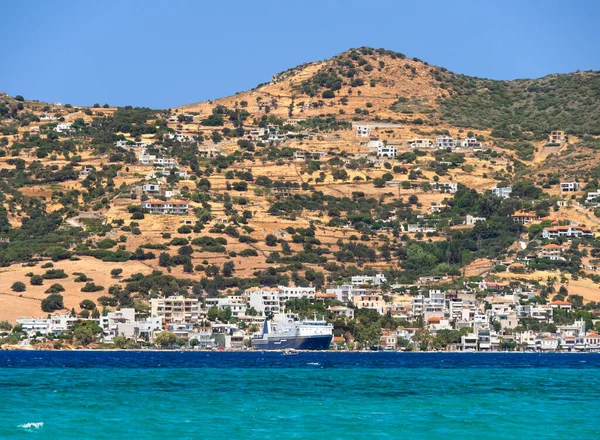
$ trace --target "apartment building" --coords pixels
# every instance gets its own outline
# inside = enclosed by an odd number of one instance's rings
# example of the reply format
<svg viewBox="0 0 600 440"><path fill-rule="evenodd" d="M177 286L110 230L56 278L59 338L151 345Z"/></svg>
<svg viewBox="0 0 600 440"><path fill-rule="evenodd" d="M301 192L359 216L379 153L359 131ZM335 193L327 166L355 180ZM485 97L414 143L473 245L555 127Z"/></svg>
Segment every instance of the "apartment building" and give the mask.
<svg viewBox="0 0 600 440"><path fill-rule="evenodd" d="M186 298L182 296L170 296L172 297L158 298L154 298L150 299L150 304L151 316L161 318L164 323L169 324L194 323L198 321L200 308L198 299L194 298Z"/></svg>
<svg viewBox="0 0 600 440"><path fill-rule="evenodd" d="M142 202L141 206L143 210L151 214L168 214L183 215L187 215L189 210L189 206L188 202L175 200L170 201L151 200Z"/></svg>

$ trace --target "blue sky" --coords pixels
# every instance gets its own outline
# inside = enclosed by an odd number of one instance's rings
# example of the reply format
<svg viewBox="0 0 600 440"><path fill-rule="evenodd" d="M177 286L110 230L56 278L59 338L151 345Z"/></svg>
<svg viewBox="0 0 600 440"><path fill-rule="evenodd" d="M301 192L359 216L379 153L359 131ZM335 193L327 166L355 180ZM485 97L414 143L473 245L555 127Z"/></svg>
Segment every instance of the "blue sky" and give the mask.
<svg viewBox="0 0 600 440"><path fill-rule="evenodd" d="M17 2L0 2L4 42L0 51L0 90L12 95L21 94L28 99L84 105L100 104L145 106L164 108L230 95L269 80L273 74L305 62L325 59L352 47L368 46L395 50L463 74L498 79L539 77L550 73L600 69L600 27L596 24L600 13L600 1L591 0L497 1L395 1L313 0L245 1L124 0L42 1L25 0Z"/></svg>

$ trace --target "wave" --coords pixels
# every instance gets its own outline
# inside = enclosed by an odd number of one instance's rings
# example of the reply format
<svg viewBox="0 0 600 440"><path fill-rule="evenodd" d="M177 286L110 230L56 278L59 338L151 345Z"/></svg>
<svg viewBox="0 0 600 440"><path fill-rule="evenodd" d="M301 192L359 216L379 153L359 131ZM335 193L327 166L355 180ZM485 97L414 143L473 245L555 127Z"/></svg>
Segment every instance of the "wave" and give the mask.
<svg viewBox="0 0 600 440"><path fill-rule="evenodd" d="M43 427L45 423L41 422L30 422L20 425L18 425L18 428L27 429L39 429Z"/></svg>

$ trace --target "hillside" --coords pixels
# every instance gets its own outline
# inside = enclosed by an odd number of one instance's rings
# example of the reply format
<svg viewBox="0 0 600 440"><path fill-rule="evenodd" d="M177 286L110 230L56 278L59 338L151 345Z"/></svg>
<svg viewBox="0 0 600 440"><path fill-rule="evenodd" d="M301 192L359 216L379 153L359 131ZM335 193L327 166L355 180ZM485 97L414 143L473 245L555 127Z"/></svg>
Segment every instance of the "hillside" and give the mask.
<svg viewBox="0 0 600 440"><path fill-rule="evenodd" d="M42 300L55 293L63 300L49 309L82 311L80 305L87 298L106 310L128 305L146 313L149 298L179 293L199 298L239 293L250 287L287 285L312 286L320 290L348 281L352 275L387 274L386 293L421 288L424 279L442 279L444 288L459 289L482 278L497 279L494 268L525 259L533 270L552 274L567 283L566 274L595 284L600 278L594 273L600 246L594 237L559 240L565 247L564 259L550 262L536 257L548 240L542 236L543 228L558 225L590 226L596 235L600 223L594 203L586 203L587 194L598 189L599 73L593 72L553 75L534 80L492 81L459 75L392 51L359 47L324 61L305 64L275 75L271 81L230 97L164 110L96 105L89 107L45 103L0 94L0 278L0 320L42 313ZM518 211L530 212L537 220L527 225L512 220ZM511 197L498 198L489 191L496 186L512 186ZM539 290L549 281L525 276L519 281ZM579 182L573 192L563 193L558 184L575 178ZM559 143L550 142L548 136L553 129L567 132ZM428 139L433 145L424 148L411 146L413 139ZM452 146L435 147L436 138L452 137ZM587 283L585 298L596 301ZM168 202L170 211L159 213Z"/></svg>

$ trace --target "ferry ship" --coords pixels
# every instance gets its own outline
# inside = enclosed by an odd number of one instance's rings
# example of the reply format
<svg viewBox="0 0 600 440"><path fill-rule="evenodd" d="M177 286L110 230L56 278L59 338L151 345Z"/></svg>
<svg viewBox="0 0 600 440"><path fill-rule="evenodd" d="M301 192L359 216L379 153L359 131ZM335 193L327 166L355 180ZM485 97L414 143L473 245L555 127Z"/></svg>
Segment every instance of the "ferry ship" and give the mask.
<svg viewBox="0 0 600 440"><path fill-rule="evenodd" d="M253 347L259 350L328 350L333 337L333 326L325 321L316 319L299 321L292 316L283 314L274 315L272 319L267 318L264 322L263 327L261 332L253 336L252 341Z"/></svg>

